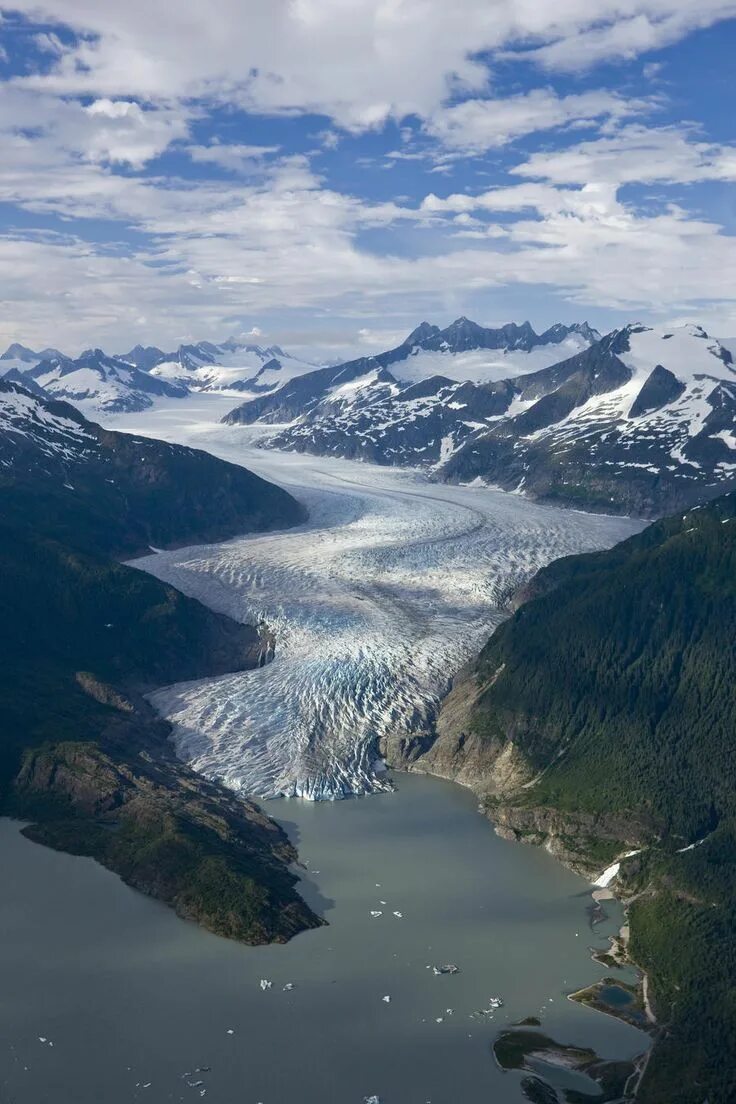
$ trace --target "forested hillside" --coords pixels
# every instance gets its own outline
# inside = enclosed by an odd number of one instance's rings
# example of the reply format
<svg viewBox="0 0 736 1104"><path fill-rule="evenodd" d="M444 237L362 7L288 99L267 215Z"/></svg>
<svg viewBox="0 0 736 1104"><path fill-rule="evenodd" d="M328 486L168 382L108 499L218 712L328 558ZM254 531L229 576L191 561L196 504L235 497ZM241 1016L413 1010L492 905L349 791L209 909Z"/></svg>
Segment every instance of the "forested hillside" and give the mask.
<svg viewBox="0 0 736 1104"><path fill-rule="evenodd" d="M147 548L149 542L201 541L300 521L304 511L287 493L241 469L190 449L102 431L64 403L47 402L0 380L0 620L4 645L0 676L0 811L36 821L25 833L51 846L95 857L133 885L172 904L181 913L222 934L251 942L279 941L319 922L294 890L295 877L287 868L297 855L282 831L251 802L241 801L220 786L202 780L177 760L168 741L169 726L156 717L142 693L162 684L257 666L263 645L257 627L232 622L141 571L114 559Z"/></svg>
<svg viewBox="0 0 736 1104"><path fill-rule="evenodd" d="M622 863L618 887L631 899L632 956L650 973L652 1002L664 1029L639 1092L643 1104L725 1104L736 1097L736 766L736 496L728 495L682 516L661 521L610 551L559 560L534 578L525 603L491 636L470 678L451 694L438 741L426 757L427 766L467 781L469 769L491 815L507 834L547 845L576 866L593 871L632 848L642 853Z"/></svg>

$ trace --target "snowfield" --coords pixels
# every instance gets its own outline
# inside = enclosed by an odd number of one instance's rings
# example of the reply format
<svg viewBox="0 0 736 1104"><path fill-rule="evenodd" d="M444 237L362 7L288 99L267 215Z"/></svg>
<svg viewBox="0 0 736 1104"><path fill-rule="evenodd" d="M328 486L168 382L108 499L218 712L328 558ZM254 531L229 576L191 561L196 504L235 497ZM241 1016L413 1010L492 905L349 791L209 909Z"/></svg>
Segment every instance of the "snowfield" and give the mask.
<svg viewBox="0 0 736 1104"><path fill-rule="evenodd" d="M432 485L420 472L258 450L253 443L263 428L218 426L223 399L201 395L139 415L106 420L110 426L205 448L283 485L310 508L310 523L290 531L235 539L223 544L156 553L134 563L213 608L243 621L265 621L277 635L274 661L253 671L167 687L150 696L155 707L172 722L178 754L199 771L237 790L265 798L282 795L324 800L387 788L375 750L381 736L410 736L427 730L452 676L479 648L503 615L500 608L508 591L554 557L609 546L643 527L637 521L548 508L490 488Z"/></svg>

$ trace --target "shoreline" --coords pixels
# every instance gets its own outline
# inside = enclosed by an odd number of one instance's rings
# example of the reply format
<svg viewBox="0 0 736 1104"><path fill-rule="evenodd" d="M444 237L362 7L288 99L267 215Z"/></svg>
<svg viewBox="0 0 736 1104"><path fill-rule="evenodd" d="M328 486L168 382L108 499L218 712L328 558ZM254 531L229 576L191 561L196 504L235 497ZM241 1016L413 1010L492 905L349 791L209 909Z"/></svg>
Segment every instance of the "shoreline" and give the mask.
<svg viewBox="0 0 736 1104"><path fill-rule="evenodd" d="M610 885L603 887L597 886L594 881L590 883L591 890L590 897L593 902L598 903L607 900L614 900L623 908L625 921L617 936L610 936L611 946L618 942L623 953L623 958L612 955L617 966L629 966L638 973L642 1001L648 1025L634 1024L611 1007L603 1007L574 1000L575 994L585 992L603 983L603 978L574 993L566 994L566 999L584 1005L588 1011L597 1012L618 1021L628 1023L646 1034L652 1042L634 1061L635 1069L627 1083L624 1100L635 1101L643 1077L657 1041L657 1036L662 1028L654 1016L647 993L649 979L647 973L628 955L629 929L628 901L614 892ZM387 761L388 768L400 774L421 774L452 782L478 796L473 786L466 782L417 767L411 763L399 766ZM543 844L526 844L535 847L541 847L565 868L587 879L590 875ZM500 830L479 800L478 812L489 821L494 831L499 837L521 845L527 841L511 838ZM630 1091L627 1084L636 1077L635 1087ZM597 961L596 952L592 950L591 961Z"/></svg>

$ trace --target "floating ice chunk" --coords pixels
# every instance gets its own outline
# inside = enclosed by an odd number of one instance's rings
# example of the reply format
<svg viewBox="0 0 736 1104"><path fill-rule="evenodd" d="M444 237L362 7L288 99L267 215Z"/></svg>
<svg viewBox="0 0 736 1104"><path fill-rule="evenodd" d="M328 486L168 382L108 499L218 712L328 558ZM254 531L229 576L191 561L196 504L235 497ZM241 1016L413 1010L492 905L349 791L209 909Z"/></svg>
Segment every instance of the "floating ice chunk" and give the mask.
<svg viewBox="0 0 736 1104"><path fill-rule="evenodd" d="M393 913L394 917L401 918L403 918L403 914L400 910L395 910Z"/></svg>
<svg viewBox="0 0 736 1104"><path fill-rule="evenodd" d="M376 1095L372 1095L364 1097L364 1104L381 1104L380 1098Z"/></svg>
<svg viewBox="0 0 736 1104"><path fill-rule="evenodd" d="M266 991L272 989L272 982L267 979L260 979L260 987L262 991Z"/></svg>
<svg viewBox="0 0 736 1104"><path fill-rule="evenodd" d="M227 1029L227 1034L230 1035L234 1035L234 1030L232 1029Z"/></svg>
<svg viewBox="0 0 736 1104"><path fill-rule="evenodd" d="M450 1016L454 1014L454 1009L450 1008L446 1008L445 1013L446 1015Z"/></svg>
<svg viewBox="0 0 736 1104"><path fill-rule="evenodd" d="M381 910L371 910L370 915L375 918L381 917L383 914Z"/></svg>
<svg viewBox="0 0 736 1104"><path fill-rule="evenodd" d="M389 995L385 995L382 997L382 1001L386 1003L390 1003L391 1001L391 996Z"/></svg>
<svg viewBox="0 0 736 1104"><path fill-rule="evenodd" d="M435 1022L438 1023L438 1024L443 1022L444 1021L444 1017L440 1016L435 1018Z"/></svg>
<svg viewBox="0 0 736 1104"><path fill-rule="evenodd" d="M283 992L288 992L293 991L294 987L294 983L288 982L283 986Z"/></svg>
<svg viewBox="0 0 736 1104"><path fill-rule="evenodd" d="M46 1037L43 1037L39 1036L39 1041L43 1044L44 1044L48 1041Z"/></svg>
<svg viewBox="0 0 736 1104"><path fill-rule="evenodd" d="M385 906L388 903L384 900L380 900L379 902L380 904Z"/></svg>
<svg viewBox="0 0 736 1104"><path fill-rule="evenodd" d="M432 970L435 976L446 974L451 975L459 973L460 971L458 966L449 962L440 966L431 966Z"/></svg>

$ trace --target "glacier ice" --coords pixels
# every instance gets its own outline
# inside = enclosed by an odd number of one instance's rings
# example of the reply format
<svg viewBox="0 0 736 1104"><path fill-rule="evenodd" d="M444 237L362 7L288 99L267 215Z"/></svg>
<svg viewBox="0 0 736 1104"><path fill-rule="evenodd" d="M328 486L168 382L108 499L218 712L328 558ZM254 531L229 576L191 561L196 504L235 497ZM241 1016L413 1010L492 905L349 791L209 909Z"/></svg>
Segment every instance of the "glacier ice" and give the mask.
<svg viewBox="0 0 736 1104"><path fill-rule="evenodd" d="M503 601L514 587L554 557L608 546L642 527L635 521L543 506L491 488L433 485L417 471L380 468L346 461L281 454L249 447L247 430L213 426L175 438L199 445L279 482L309 506L310 522L294 530L239 538L222 544L159 552L134 563L217 610L243 621L265 621L277 636L275 658L256 670L166 687L151 694L153 705L172 722L177 753L198 771L239 791L266 798L281 796L327 799L390 789L378 758L378 742L385 738L410 738L428 731L451 678L479 647L502 618Z"/></svg>

